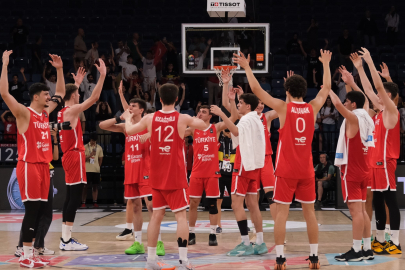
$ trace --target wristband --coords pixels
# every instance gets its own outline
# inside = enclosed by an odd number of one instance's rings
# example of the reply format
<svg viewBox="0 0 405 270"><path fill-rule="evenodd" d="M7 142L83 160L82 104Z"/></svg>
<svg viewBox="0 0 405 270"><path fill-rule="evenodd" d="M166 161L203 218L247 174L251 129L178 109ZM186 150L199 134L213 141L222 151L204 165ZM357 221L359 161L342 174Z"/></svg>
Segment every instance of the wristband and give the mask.
<svg viewBox="0 0 405 270"><path fill-rule="evenodd" d="M115 116L116 123L120 123L121 121L120 116Z"/></svg>

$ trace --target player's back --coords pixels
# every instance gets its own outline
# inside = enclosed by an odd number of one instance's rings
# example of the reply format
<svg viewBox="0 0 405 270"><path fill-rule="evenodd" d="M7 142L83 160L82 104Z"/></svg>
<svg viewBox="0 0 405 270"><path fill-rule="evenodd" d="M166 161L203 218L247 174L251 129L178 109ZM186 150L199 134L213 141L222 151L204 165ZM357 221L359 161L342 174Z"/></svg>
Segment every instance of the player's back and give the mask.
<svg viewBox="0 0 405 270"><path fill-rule="evenodd" d="M23 134L17 133L18 161L24 161L30 163L49 163L52 159L52 145L50 133L49 122L49 117L45 109L40 115L31 108L27 107L30 113L30 117L29 121L28 128Z"/></svg>
<svg viewBox="0 0 405 270"><path fill-rule="evenodd" d="M65 153L72 150L77 151L82 151L84 152L85 150L83 142L83 136L80 118L78 116L78 119L77 124L75 128L70 130L61 130L59 131L59 135L62 152ZM64 118L64 114L69 107L67 106L59 111L58 114L58 123L62 123L65 122Z"/></svg>
<svg viewBox="0 0 405 270"><path fill-rule="evenodd" d="M304 179L314 177L313 161L312 156L312 145L311 147L314 131L314 115L312 106L304 102L294 102L294 101L287 104L287 109L284 127L279 129L279 139L276 159L275 172L276 176L287 178Z"/></svg>
<svg viewBox="0 0 405 270"><path fill-rule="evenodd" d="M151 133L151 147L150 158L151 162L150 173L150 179L149 184L153 189L168 190L188 188L187 175L185 163L184 144L183 140L180 136L178 130L178 123L180 115L177 111L166 112L158 111L154 113L152 120Z"/></svg>

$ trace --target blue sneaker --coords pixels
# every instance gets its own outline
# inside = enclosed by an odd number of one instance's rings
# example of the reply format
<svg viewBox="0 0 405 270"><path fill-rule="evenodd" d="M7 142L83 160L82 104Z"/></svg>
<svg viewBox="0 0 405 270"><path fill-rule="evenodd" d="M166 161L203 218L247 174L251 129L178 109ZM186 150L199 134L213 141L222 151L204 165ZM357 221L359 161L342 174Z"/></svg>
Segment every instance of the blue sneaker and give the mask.
<svg viewBox="0 0 405 270"><path fill-rule="evenodd" d="M247 256L252 255L255 253L252 244L246 245L242 242L241 244L237 245L234 249L227 253L228 256Z"/></svg>
<svg viewBox="0 0 405 270"><path fill-rule="evenodd" d="M266 245L263 241L263 243L259 245L257 244L254 245L254 253L255 255L259 255L268 253L268 250Z"/></svg>

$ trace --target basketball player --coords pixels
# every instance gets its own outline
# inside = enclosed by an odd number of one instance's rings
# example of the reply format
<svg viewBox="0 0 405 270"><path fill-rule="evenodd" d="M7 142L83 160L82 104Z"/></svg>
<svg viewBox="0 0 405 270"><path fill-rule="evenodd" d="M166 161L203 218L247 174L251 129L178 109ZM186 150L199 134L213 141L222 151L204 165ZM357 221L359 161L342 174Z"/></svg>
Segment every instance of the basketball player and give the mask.
<svg viewBox="0 0 405 270"><path fill-rule="evenodd" d="M189 212L189 245L196 245L195 226L197 219L197 209L204 191L205 191L209 210L210 227L209 246L217 246L216 232L216 228L218 224L217 216L218 212L217 204L217 200L220 196L219 181L220 174L218 164L219 164L218 155L218 139L221 132L227 127L223 122L215 124L210 124L212 114L208 105L201 105L196 118L203 120L206 125L206 129L202 130L197 130L190 128L186 129L185 137L192 135L194 140L193 147L194 161L189 184L190 207ZM230 121L235 121L235 118Z"/></svg>
<svg viewBox="0 0 405 270"><path fill-rule="evenodd" d="M262 89L249 66L250 56L246 59L242 53L239 55L235 54L234 63L238 63L245 71L251 88L254 94L268 106L276 111L280 120L279 138L275 173L276 179L273 199L277 204L277 216L274 229L277 256L276 260L275 269L285 269L287 260L284 256L283 243L285 238L286 224L290 206L294 193L297 201L301 202L305 219L307 223L307 229L310 245L309 268L319 268L318 249L318 226L315 215L314 204L316 197L311 145L314 132L314 126L317 114L323 105L331 88L331 78L329 64L331 57L331 52L322 50L319 59L323 64L324 72L323 87L318 94L309 104L303 102L307 89L307 85L305 79L298 75L294 75L286 79L284 86L289 103L274 98Z"/></svg>
<svg viewBox="0 0 405 270"><path fill-rule="evenodd" d="M353 228L353 247L347 252L334 258L339 261L352 261L373 260L374 258L371 248L371 228L370 219L366 211L365 204L367 196L367 186L369 177L369 170L367 153L368 147L374 147L372 136L374 129L374 123L368 113L369 106L368 102L362 92L352 91L347 93L344 105L341 102L338 96L330 89L330 97L332 102L341 115L345 118L341 128L336 152L335 165L340 167L343 198L349 209L352 218ZM363 238L365 248L361 248Z"/></svg>
<svg viewBox="0 0 405 270"><path fill-rule="evenodd" d="M206 123L200 119L197 119L187 115L180 114L174 110L174 106L178 96L178 87L172 84L164 84L158 89L161 102L163 106L161 110L154 113L146 115L140 122L134 125L131 123L132 113L128 110L122 115L125 120L125 128L128 135L132 135L140 132L146 129L151 133L151 157L150 179L149 183L152 189L153 205L153 213L148 228L148 256L146 265L146 269L174 269L175 267L161 262L156 256L156 246L161 222L165 214L165 208L168 206L174 212L177 223L177 230L180 264L177 269L185 270L194 268L187 257L188 231L186 208L189 207L189 201L187 193L188 188L184 149L184 136L187 126L195 129L206 130Z"/></svg>
<svg viewBox="0 0 405 270"><path fill-rule="evenodd" d="M5 51L3 54L2 68L0 82L0 92L2 98L12 113L16 118L16 123L18 132L17 137L18 158L17 169L17 177L20 190L20 195L25 207L25 213L22 225L22 229L23 253L20 257L19 262L21 267L32 268L42 267L48 264L48 260L36 256L33 252L33 245L38 228L39 220L44 217L47 207L50 179L50 175L49 164L52 159L52 144L49 125L49 114L57 107L65 93L63 66L61 58L56 55L50 55L52 60L50 62L57 71L57 80L55 96L51 98L49 94L49 87L41 83L35 83L29 88L29 92L31 103L28 108L17 102L15 98L9 93L8 78L7 72L9 61L9 57L12 51Z"/></svg>
<svg viewBox="0 0 405 270"><path fill-rule="evenodd" d="M400 116L397 108L395 104L398 94L398 87L395 83L389 82L383 83L375 67L372 59L368 50L364 48L359 52L369 67L372 77L374 85L378 92L377 96L372 90L365 88L366 95L369 97L374 106L380 110L380 114L376 115L374 140L375 144L375 148L372 153L372 164L373 176L371 190L372 188L377 230L377 235L372 244L373 251L378 254L402 254L401 247L399 242L400 213L396 199L396 187L395 172L400 150ZM386 218L384 201L389 209L391 234L390 241L385 242L385 224Z"/></svg>
<svg viewBox="0 0 405 270"><path fill-rule="evenodd" d="M232 181L232 207L241 235L242 243L226 254L229 256L243 256L264 254L268 252L266 245L263 240L263 236L262 217L257 202L257 185L256 180L259 176L260 170L264 166L265 154L265 138L263 130L263 125L255 110L259 102L258 98L252 94L243 94L239 97L238 110L235 104L235 89L229 90L229 97L231 109L231 116L232 120L228 118L222 110L213 104L211 107L211 112L221 117L233 136L233 142L237 149L234 166ZM252 221L256 229L256 243L253 247L249 240L247 219L243 204L245 200L251 216ZM237 126L232 122L240 113L242 116Z"/></svg>
<svg viewBox="0 0 405 270"><path fill-rule="evenodd" d="M132 221L135 234L135 240L132 246L124 251L128 255L142 254L146 253L142 241L142 227L143 223L142 210L142 198L145 202L150 215L153 211L152 200L152 191L149 184L150 166L150 143L148 139L143 144L141 141L141 136L148 133L146 129L134 135L128 135L125 131L125 124L121 122L120 116L99 123L100 128L109 131L122 133L126 136L125 151L125 159L126 157L125 167L124 196L132 206L129 210L133 212L133 219ZM141 120L147 105L144 100L134 98L130 100L128 105L124 99L121 99L124 110L128 110L132 113L131 124L136 124ZM159 232L159 238L157 244L156 254L160 256L165 256L164 246ZM122 80L119 88L120 96L122 92Z"/></svg>
<svg viewBox="0 0 405 270"><path fill-rule="evenodd" d="M65 107L58 112L58 123L62 123L66 121L70 121L71 130L60 130L60 140L61 148L63 152L62 163L65 172L66 190L66 196L63 209L62 231L62 235L59 247L62 250L73 250L80 251L87 250L88 246L80 243L71 237L72 229L75 218L76 212L80 205L81 201L81 194L83 189L83 185L87 184L85 166L85 157L81 123L79 118L79 114L91 107L94 103L98 101L100 96L106 73L106 68L103 60L99 59L99 65L95 64L96 68L100 73L100 77L90 97L80 104L79 103L80 96L78 86L82 83L76 81L76 84L66 84L66 94L64 98L65 103Z"/></svg>

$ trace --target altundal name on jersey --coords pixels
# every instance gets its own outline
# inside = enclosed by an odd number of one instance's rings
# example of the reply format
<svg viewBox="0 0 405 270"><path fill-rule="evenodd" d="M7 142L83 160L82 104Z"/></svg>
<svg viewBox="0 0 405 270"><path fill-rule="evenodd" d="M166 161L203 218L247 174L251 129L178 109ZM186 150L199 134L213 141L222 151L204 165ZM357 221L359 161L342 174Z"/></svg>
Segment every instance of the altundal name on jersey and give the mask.
<svg viewBox="0 0 405 270"><path fill-rule="evenodd" d="M297 114L309 114L310 112L308 107L303 108L291 107L291 112Z"/></svg>

